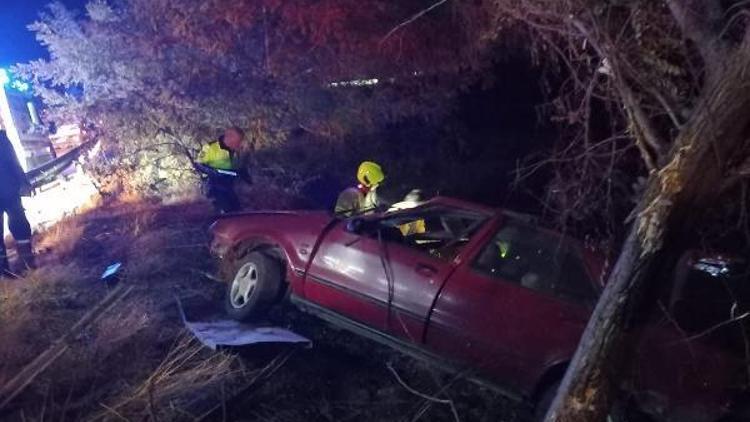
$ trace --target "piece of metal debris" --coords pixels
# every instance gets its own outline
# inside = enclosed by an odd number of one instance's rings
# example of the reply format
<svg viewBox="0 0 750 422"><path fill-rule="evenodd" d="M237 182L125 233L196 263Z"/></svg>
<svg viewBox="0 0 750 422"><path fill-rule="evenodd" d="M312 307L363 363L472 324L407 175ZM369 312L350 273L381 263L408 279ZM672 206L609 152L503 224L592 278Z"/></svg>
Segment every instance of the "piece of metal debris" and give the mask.
<svg viewBox="0 0 750 422"><path fill-rule="evenodd" d="M289 343L303 345L311 348L312 342L308 339L284 328L269 326L257 326L242 323L232 320L219 320L208 322L185 322L186 327L206 346L214 350L223 346L241 346L265 343Z"/></svg>
<svg viewBox="0 0 750 422"><path fill-rule="evenodd" d="M221 347L235 347L259 344L267 344L282 343L299 345L307 348L312 347L312 340L284 328L272 326L243 323L230 319L223 315L204 316L205 321L189 321L186 316L181 302L178 297L177 302L184 325L201 343L214 350Z"/></svg>

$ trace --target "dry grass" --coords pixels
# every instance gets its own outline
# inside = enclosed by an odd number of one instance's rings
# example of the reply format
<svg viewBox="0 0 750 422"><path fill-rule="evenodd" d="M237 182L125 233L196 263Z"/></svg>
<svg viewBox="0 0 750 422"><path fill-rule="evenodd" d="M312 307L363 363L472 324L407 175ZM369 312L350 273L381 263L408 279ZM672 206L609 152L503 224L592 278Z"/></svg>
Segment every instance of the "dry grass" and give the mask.
<svg viewBox="0 0 750 422"><path fill-rule="evenodd" d="M37 237L36 242L36 249L44 253L55 257L60 260L68 258L74 253L77 245L82 241L85 227L80 216L69 216Z"/></svg>
<svg viewBox="0 0 750 422"><path fill-rule="evenodd" d="M203 398L218 400L222 398L216 394L222 390L222 385L240 377L246 377L248 373L243 367L237 357L224 353L209 351L189 334L183 334L152 373L138 384L123 391L106 403L101 404L103 410L94 415L90 420L95 421L116 419L127 420L177 420L198 417L202 409L196 405Z"/></svg>
<svg viewBox="0 0 750 422"><path fill-rule="evenodd" d="M91 335L94 340L93 347L94 353L105 358L124 347L126 343L136 341L138 336L148 328L153 323L154 317L154 307L152 303L141 301L132 301L125 307L119 307L111 311L94 326Z"/></svg>
<svg viewBox="0 0 750 422"><path fill-rule="evenodd" d="M121 406L123 397L134 397L125 407L126 413L136 414L145 409L135 386L149 383L159 387L159 400L181 395L177 387L181 384L187 397L192 388L204 388L225 375L224 366L234 361L226 355L206 355L195 342L187 344L184 337L171 352L169 346L178 336L182 325L176 310L174 296L200 287L200 281L188 269L209 262L204 249L208 214L190 214L193 207L184 205L166 209L150 203L130 203L126 205L95 209L83 215L70 217L36 237L41 269L29 273L22 279L0 284L0 388L36 356L51 345L83 314L107 294L109 288L98 278L104 268L116 260L125 263L121 282L138 287L126 300L106 312L98 322L70 341L65 352L14 402L8 418L22 420L75 420L102 410L98 403L114 403L115 408ZM201 246L193 248L179 248L179 253L167 252L187 243ZM44 403L44 412L38 413L39 403ZM169 376L156 375L165 371Z"/></svg>
<svg viewBox="0 0 750 422"><path fill-rule="evenodd" d="M70 313L82 299L81 295L84 294L74 287L79 269L73 264L55 265L31 272L23 280L0 282L0 356L0 384L9 377L39 351L49 340L66 327Z"/></svg>

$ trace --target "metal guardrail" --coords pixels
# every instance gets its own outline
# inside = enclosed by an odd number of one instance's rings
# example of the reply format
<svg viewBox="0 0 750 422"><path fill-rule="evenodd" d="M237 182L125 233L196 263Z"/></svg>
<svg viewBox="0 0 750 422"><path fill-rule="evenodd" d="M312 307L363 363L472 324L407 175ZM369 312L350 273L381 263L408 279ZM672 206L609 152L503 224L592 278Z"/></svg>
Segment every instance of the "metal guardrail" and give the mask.
<svg viewBox="0 0 750 422"><path fill-rule="evenodd" d="M28 171L26 175L29 182L33 188L37 188L53 181L75 161L81 154L84 151L93 144L92 140L79 146L57 158L33 169Z"/></svg>

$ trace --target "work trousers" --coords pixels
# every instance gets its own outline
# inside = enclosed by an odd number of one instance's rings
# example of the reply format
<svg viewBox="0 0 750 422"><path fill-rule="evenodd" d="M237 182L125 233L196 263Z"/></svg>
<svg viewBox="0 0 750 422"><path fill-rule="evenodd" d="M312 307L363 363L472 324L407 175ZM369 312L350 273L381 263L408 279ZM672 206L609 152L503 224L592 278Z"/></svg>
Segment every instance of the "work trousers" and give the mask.
<svg viewBox="0 0 750 422"><path fill-rule="evenodd" d="M32 234L31 227L24 210L20 197L8 198L0 198L0 267L7 258L7 255L4 240L5 236L4 229L4 221L3 216L7 215L8 226L13 237L18 244L30 242Z"/></svg>
<svg viewBox="0 0 750 422"><path fill-rule="evenodd" d="M241 205L238 197L234 189L234 182L233 178L213 177L205 180L204 183L204 188L205 192L218 212L223 213L235 212L241 210Z"/></svg>

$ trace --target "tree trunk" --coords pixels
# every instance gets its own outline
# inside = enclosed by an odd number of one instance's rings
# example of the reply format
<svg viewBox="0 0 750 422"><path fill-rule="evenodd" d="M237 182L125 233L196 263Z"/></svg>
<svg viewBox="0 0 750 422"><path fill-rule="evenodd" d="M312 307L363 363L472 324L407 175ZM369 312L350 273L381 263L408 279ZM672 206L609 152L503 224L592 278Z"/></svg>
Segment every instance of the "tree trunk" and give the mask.
<svg viewBox="0 0 750 422"><path fill-rule="evenodd" d="M640 202L638 215L631 229L601 297L593 313L555 399L546 416L547 422L603 422L617 394L617 388L624 376L622 372L636 342L627 337L634 316L641 310L649 309L653 299L644 294L651 283L660 282L658 275L672 270L684 241L695 233L694 224L718 197L719 189L734 163L748 156L748 131L750 117L750 52L746 43L724 62L708 64L720 76L707 86L689 122L679 134L669 154L667 163L659 171L651 173L647 190Z"/></svg>

